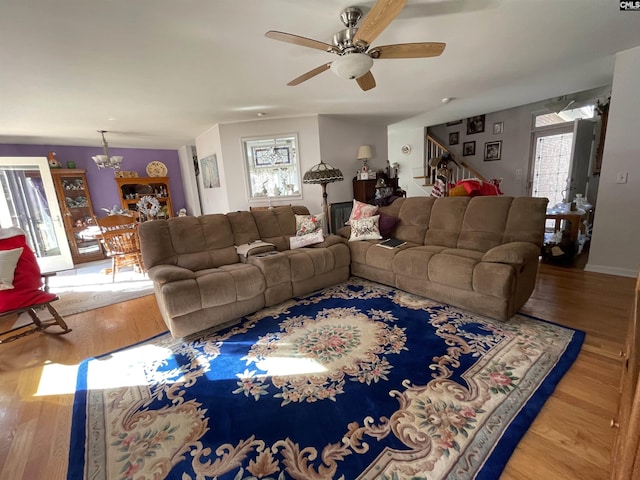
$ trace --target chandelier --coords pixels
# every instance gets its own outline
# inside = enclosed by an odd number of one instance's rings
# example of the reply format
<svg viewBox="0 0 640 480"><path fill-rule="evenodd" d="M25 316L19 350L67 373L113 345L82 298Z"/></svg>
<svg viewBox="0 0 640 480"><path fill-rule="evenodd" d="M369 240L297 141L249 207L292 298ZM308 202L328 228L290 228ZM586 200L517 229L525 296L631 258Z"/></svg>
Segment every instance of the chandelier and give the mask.
<svg viewBox="0 0 640 480"><path fill-rule="evenodd" d="M102 137L102 143L104 154L102 155L96 155L91 158L95 163L99 169L108 168L112 168L115 170L119 169L122 162L123 158L122 156L110 156L108 150L108 144L105 138L104 134L108 132L102 130L98 130Z"/></svg>

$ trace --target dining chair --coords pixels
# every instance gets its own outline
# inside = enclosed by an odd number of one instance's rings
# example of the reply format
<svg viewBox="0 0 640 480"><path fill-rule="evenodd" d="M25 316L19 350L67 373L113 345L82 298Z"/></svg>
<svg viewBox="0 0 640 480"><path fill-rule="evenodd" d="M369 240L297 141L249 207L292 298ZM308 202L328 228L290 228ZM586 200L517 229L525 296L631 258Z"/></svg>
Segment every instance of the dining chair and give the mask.
<svg viewBox="0 0 640 480"><path fill-rule="evenodd" d="M114 282L116 273L123 267L129 266L144 274L145 270L140 249L140 243L138 233L138 224L134 217L125 215L110 215L97 220L99 226L101 231L101 241L108 257L112 258L112 282Z"/></svg>

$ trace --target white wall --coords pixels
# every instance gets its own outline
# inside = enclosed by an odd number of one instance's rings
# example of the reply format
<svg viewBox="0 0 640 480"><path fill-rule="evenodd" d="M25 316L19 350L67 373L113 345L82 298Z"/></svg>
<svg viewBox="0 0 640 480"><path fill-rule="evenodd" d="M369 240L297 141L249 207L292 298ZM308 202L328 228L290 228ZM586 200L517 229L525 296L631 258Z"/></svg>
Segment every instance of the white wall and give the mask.
<svg viewBox="0 0 640 480"><path fill-rule="evenodd" d="M202 173L198 178L198 184L200 191L202 210L202 214L221 213L225 213L229 212L229 192L234 188L230 188L227 179L225 164L222 154L222 145L219 125L215 125L196 138L196 149L199 162L204 158L212 155L216 155L220 183L220 187L214 188L204 188Z"/></svg>
<svg viewBox="0 0 640 480"><path fill-rule="evenodd" d="M363 162L356 159L359 145L370 145L374 156L368 163L372 170L385 169L388 149L386 127L369 125L331 116L319 115L319 127L320 149L322 160L341 170L344 176L344 181L333 183L327 186L328 199L329 203L345 202L353 200L353 186L352 181ZM317 186L317 195L321 196L321 187Z"/></svg>
<svg viewBox="0 0 640 480"><path fill-rule="evenodd" d="M341 170L345 180L327 185L328 199L330 203L349 201L353 198L352 179L361 163L356 160L358 146L367 144L372 146L374 157L369 163L371 168L384 169L388 153L386 127L363 124L332 116L314 115L310 116L275 119L263 119L254 121L216 125L198 137L196 143L199 158L215 153L217 157L222 187L201 190L205 213L222 213L238 210L247 210L249 206L242 140L245 138L297 133L301 179L305 172L321 160ZM302 198L271 199L271 205L286 204L303 204L316 214L322 211L322 193L320 185L302 185ZM251 205L269 205L266 201L252 201Z"/></svg>
<svg viewBox="0 0 640 480"><path fill-rule="evenodd" d="M195 168L193 162L193 158L195 146L191 145L184 145L178 149L179 163L184 191L187 214L197 216L202 214L200 201L199 188L197 184L197 178L195 175Z"/></svg>
<svg viewBox="0 0 640 480"><path fill-rule="evenodd" d="M318 136L318 116L295 117L216 125L199 136L196 141L199 159L216 152L217 156L221 187L201 190L203 195L204 213L223 213L239 210L248 210L249 206L247 185L242 142L244 138L296 133L298 137L299 158L301 169L301 178L305 171L320 161L320 152ZM315 195L315 185L302 185L302 199L283 198L282 201L272 200L272 205L295 203L307 205L310 210L321 212L321 195Z"/></svg>
<svg viewBox="0 0 640 480"><path fill-rule="evenodd" d="M633 277L637 276L640 263L640 164L640 138L637 127L640 110L640 99L638 83L640 76L640 46L617 54L614 71L612 92L599 186L598 203L596 210L588 263L586 270ZM617 173L628 173L627 183L623 184L616 183Z"/></svg>

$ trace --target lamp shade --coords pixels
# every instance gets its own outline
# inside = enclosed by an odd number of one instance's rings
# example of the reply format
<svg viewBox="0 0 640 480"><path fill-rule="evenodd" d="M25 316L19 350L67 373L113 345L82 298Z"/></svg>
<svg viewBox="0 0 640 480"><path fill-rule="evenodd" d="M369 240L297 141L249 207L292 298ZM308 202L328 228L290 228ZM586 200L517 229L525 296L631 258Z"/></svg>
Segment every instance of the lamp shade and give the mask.
<svg viewBox="0 0 640 480"><path fill-rule="evenodd" d="M359 147L357 157L358 160L367 160L372 158L373 157L372 153L372 149L371 146L367 145L363 145Z"/></svg>
<svg viewBox="0 0 640 480"><path fill-rule="evenodd" d="M362 53L349 53L339 57L331 63L330 69L338 76L345 79L356 79L367 73L373 65L373 60L369 55Z"/></svg>
<svg viewBox="0 0 640 480"><path fill-rule="evenodd" d="M338 169L321 161L319 164L315 165L303 175L303 183L308 184L326 184L344 180L342 172Z"/></svg>

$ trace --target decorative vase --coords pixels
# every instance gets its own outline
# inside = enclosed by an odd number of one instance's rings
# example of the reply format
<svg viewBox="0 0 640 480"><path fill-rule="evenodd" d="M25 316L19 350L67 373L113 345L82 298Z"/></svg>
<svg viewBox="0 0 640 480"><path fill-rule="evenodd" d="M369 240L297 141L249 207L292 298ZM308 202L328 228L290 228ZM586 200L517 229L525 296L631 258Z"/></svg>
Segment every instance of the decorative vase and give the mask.
<svg viewBox="0 0 640 480"><path fill-rule="evenodd" d="M72 161L67 161L66 164L67 168L70 169L75 169L76 167L76 163Z"/></svg>

